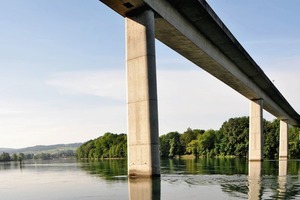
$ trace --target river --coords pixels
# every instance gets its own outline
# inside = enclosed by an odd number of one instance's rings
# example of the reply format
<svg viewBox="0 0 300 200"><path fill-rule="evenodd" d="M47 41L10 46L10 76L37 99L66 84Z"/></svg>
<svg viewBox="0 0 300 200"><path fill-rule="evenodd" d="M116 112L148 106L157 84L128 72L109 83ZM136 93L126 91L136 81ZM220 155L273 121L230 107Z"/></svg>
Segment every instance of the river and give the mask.
<svg viewBox="0 0 300 200"><path fill-rule="evenodd" d="M94 162L78 162L72 159L41 161L28 160L23 163L15 162L0 163L0 199L7 200L101 200L167 200L188 199L192 200L205 199L213 200L218 199L249 199L253 200L262 199L300 199L300 160L276 161L265 161L262 163L254 163L248 164L247 160L243 159L169 159L161 161L161 170L162 174L160 178L150 179L137 179L129 180L126 175L127 171L127 164L126 160L106 160Z"/></svg>

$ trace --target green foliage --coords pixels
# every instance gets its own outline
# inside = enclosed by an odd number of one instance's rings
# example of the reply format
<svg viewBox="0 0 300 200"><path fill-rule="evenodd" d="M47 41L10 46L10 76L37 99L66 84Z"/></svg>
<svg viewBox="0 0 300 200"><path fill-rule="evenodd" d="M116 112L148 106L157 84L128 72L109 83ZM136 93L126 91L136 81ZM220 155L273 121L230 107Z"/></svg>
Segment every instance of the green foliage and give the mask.
<svg viewBox="0 0 300 200"><path fill-rule="evenodd" d="M29 154L25 155L25 159L30 159L47 160L63 158L66 158L75 157L75 152L72 150L62 150L64 151L59 151L55 153L53 153L45 152L33 155L34 154Z"/></svg>
<svg viewBox="0 0 300 200"><path fill-rule="evenodd" d="M160 146L161 156L164 157L173 157L177 155L181 155L181 150L182 148L180 140L180 134L177 132L171 132L167 134L160 137Z"/></svg>
<svg viewBox="0 0 300 200"><path fill-rule="evenodd" d="M223 153L225 155L246 156L248 151L249 126L249 117L241 117L237 118L230 118L228 121L224 122L219 131L222 136L219 146L219 151Z"/></svg>
<svg viewBox="0 0 300 200"><path fill-rule="evenodd" d="M170 144L169 155L167 156L171 157L175 157L174 156L182 154L181 153L181 149L180 138L180 134L177 132L172 132L170 133L169 134L169 146Z"/></svg>
<svg viewBox="0 0 300 200"><path fill-rule="evenodd" d="M279 141L279 130L280 128L279 121L280 120L276 119L275 120L271 122L264 120L264 148L263 146L264 157L268 158L273 159L276 157L278 157Z"/></svg>
<svg viewBox="0 0 300 200"><path fill-rule="evenodd" d="M189 128L183 133L175 132L171 132L165 135L161 135L159 138L160 146L160 153L161 157L170 158L187 154L197 157L229 157L233 156L240 157L247 157L248 153L249 139L249 117L239 117L235 118L231 118L227 121L224 122L219 130L213 130L211 129L206 131L198 129L193 129ZM91 140L83 144L77 149L76 154L77 158L87 158L91 159L108 158L123 158L127 156L127 138L125 134L121 134L105 133L104 135L94 140ZM264 136L264 145L263 147L264 157L272 159L278 157L279 141L279 120L277 119L271 122L264 120L263 122ZM290 127L289 132L289 144L290 156L298 158L300 157L300 128Z"/></svg>
<svg viewBox="0 0 300 200"><path fill-rule="evenodd" d="M200 147L199 140L192 140L192 141L188 143L186 148L186 152L195 156L196 157L200 156L199 155L200 148L198 147Z"/></svg>
<svg viewBox="0 0 300 200"><path fill-rule="evenodd" d="M214 151L216 144L217 140L217 132L211 129L206 131L199 137L198 142L199 140L199 147L200 147L199 151L200 155L207 156L215 156L215 149Z"/></svg>
<svg viewBox="0 0 300 200"><path fill-rule="evenodd" d="M249 139L249 117L240 117L236 118L231 118L223 124L219 130L209 130L205 131L197 129L188 128L184 133L173 132L160 136L160 149L162 157L173 157L177 155L191 154L197 157L199 156L212 157L216 156L221 157L228 156L247 157L248 153ZM280 129L279 120L275 118L272 122L264 120L263 122L264 136L264 143L263 150L265 158L273 159L278 157L279 143L279 133ZM296 158L300 158L300 128L290 127L289 130L289 148L290 156ZM177 140L179 136L180 141Z"/></svg>
<svg viewBox="0 0 300 200"><path fill-rule="evenodd" d="M171 132L165 135L160 136L160 152L162 157L172 157L179 156L185 154L192 154L197 155L198 153L198 148L196 144L195 145L197 138L205 131L201 130L188 128L183 134L181 134L177 132Z"/></svg>
<svg viewBox="0 0 300 200"><path fill-rule="evenodd" d="M17 161L18 159L18 158L17 154L13 154L11 158L13 161Z"/></svg>
<svg viewBox="0 0 300 200"><path fill-rule="evenodd" d="M300 128L296 127L290 127L289 130L289 152L291 157L295 158L299 158L300 156Z"/></svg>
<svg viewBox="0 0 300 200"><path fill-rule="evenodd" d="M8 154L10 153L4 152L0 155L0 161L3 162L10 161L11 159L10 155Z"/></svg>
<svg viewBox="0 0 300 200"><path fill-rule="evenodd" d="M25 159L25 155L23 153L19 153L17 157L18 161L23 161Z"/></svg>
<svg viewBox="0 0 300 200"><path fill-rule="evenodd" d="M184 133L180 135L180 139L182 147L181 151L182 151L183 154L192 154L192 151L191 153L190 148L187 152L186 148L188 145L191 146L191 144L189 145L193 140L197 140L198 136L199 136L205 132L204 130L194 129L188 128ZM194 141L193 143L195 143Z"/></svg>
<svg viewBox="0 0 300 200"><path fill-rule="evenodd" d="M34 156L34 159L45 160L49 160L53 159L50 153L40 153L42 154L38 154Z"/></svg>
<svg viewBox="0 0 300 200"><path fill-rule="evenodd" d="M123 158L127 156L127 138L126 134L121 134L105 133L104 135L94 140L91 140L81 145L76 151L76 157L80 159L81 158L97 159L104 158Z"/></svg>

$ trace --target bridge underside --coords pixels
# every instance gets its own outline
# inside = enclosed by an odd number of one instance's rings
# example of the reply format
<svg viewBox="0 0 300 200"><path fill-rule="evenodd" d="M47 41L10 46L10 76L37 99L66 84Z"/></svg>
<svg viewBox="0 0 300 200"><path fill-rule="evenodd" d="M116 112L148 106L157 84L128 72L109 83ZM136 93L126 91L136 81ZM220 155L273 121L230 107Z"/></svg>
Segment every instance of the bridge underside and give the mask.
<svg viewBox="0 0 300 200"><path fill-rule="evenodd" d="M300 126L300 116L290 105L278 90L261 69L230 32L214 12L204 0L191 0L187 1L177 0L130 0L126 1L116 0L100 0L104 3L120 14L125 17L133 16L146 9L150 8L155 11L155 37L162 42L183 56L220 80L250 100L264 99L264 109L273 115L280 119L288 120L288 123L295 126Z"/></svg>
<svg viewBox="0 0 300 200"><path fill-rule="evenodd" d="M281 158L286 158L288 154L288 143L287 136L288 124L300 127L300 116L290 105L261 69L243 48L204 0L191 0L187 1L179 0L100 0L126 18L126 49L128 104L128 169L129 175L140 176L152 176L160 174L158 127L158 119L156 85L155 48L154 38L156 38L183 56L223 82L247 98L251 100L249 143L249 161L262 161L263 133L262 126L263 118L262 114L263 108L281 120L280 138L280 150L279 154Z"/></svg>

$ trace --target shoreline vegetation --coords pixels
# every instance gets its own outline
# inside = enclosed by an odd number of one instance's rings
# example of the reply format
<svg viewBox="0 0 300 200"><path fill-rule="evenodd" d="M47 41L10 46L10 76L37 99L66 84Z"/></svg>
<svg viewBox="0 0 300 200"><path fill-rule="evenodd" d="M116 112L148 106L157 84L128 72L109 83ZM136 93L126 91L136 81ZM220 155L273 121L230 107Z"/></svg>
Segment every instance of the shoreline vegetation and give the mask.
<svg viewBox="0 0 300 200"><path fill-rule="evenodd" d="M82 143L72 143L68 144L64 144L46 145L40 145L29 147L18 149L0 149L2 150L2 154L0 154L0 162L3 161L3 162L8 161L12 161L33 160L31 159L40 160L49 160L53 159L70 158L75 158L75 152L78 147L82 145Z"/></svg>
<svg viewBox="0 0 300 200"><path fill-rule="evenodd" d="M248 157L249 125L249 117L238 117L236 118L231 118L227 121L225 121L219 130L211 130L194 129L188 128L184 133L174 132L170 132L159 137L160 145L160 156L163 158L196 158L201 157L218 158ZM119 134L110 133L108 132L98 138L86 142L79 147L76 152L77 159L87 159L94 160L105 159L126 158L127 154L127 135L123 133ZM264 158L271 159L278 158L279 142L279 132L280 128L278 119L271 121L263 120L264 134L264 147L263 145ZM300 129L296 127L289 127L289 158L300 158Z"/></svg>
<svg viewBox="0 0 300 200"><path fill-rule="evenodd" d="M248 155L249 121L249 117L236 117L224 122L219 130L215 130L211 129L207 130L188 128L184 133L174 132L170 132L159 137L160 147L160 156L163 158L178 158L183 159L204 158L229 158L242 157L246 158ZM127 158L127 135L123 133L119 134L106 132L104 135L92 140L90 140L82 144L76 149L51 152L44 152L36 154L32 153L27 154L21 153L17 154L15 153L11 155L5 151L0 155L0 161L20 161L28 159L34 159L47 160L61 158L70 158L75 157L81 160L119 159ZM280 128L278 119L271 121L263 120L264 136L264 147L263 145L264 158L269 159L277 159L279 147L279 132ZM300 128L290 126L288 135L289 139L289 158L300 158Z"/></svg>
<svg viewBox="0 0 300 200"><path fill-rule="evenodd" d="M15 153L11 155L10 154L6 152L2 152L2 154L0 154L0 162L18 161L29 160L48 160L59 159L70 158L74 158L76 157L75 152L74 150L66 150L68 151L63 151L55 153L36 153L38 154L30 153L29 154L19 153L17 154Z"/></svg>

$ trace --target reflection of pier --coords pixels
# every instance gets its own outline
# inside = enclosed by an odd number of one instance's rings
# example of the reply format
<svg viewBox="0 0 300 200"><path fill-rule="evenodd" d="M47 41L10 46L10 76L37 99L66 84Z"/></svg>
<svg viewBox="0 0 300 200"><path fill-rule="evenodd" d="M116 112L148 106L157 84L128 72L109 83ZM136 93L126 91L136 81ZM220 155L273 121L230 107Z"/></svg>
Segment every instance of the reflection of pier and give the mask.
<svg viewBox="0 0 300 200"><path fill-rule="evenodd" d="M261 182L262 166L262 162L258 161L249 161L248 176L248 188L249 186L248 199L251 200L256 200L261 199L262 193Z"/></svg>
<svg viewBox="0 0 300 200"><path fill-rule="evenodd" d="M262 183L262 162L249 161L248 176L248 188L249 186L248 199L251 200L257 200L262 199L263 190ZM286 199L288 191L287 190L288 179L287 178L288 165L287 164L287 159L285 160L280 160L279 162L278 177L278 183L277 194L274 194L277 198L282 199Z"/></svg>
<svg viewBox="0 0 300 200"><path fill-rule="evenodd" d="M128 180L129 200L160 200L161 188L160 178L138 178L136 179L128 179Z"/></svg>
<svg viewBox="0 0 300 200"><path fill-rule="evenodd" d="M286 196L287 188L287 160L280 160L279 163L279 168L278 185L278 197L285 199L284 197Z"/></svg>

